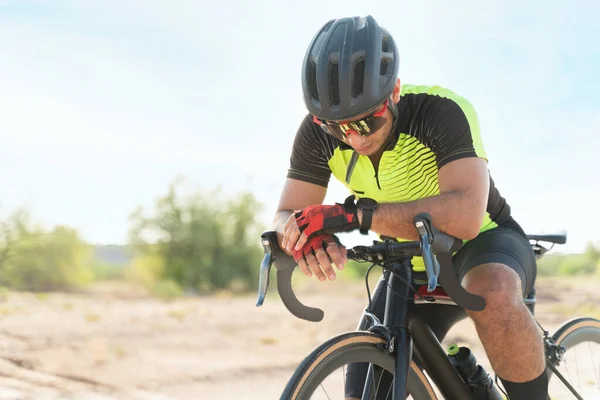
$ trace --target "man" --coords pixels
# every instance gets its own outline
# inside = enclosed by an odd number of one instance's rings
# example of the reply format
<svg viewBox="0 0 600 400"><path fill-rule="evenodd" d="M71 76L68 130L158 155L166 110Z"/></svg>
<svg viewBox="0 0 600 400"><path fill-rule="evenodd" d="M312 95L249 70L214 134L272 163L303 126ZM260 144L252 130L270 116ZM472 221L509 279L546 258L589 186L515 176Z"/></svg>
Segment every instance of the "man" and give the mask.
<svg viewBox="0 0 600 400"><path fill-rule="evenodd" d="M363 233L370 231L399 240L418 240L418 234L412 223L414 215L428 211L436 228L467 242L453 258L454 269L466 290L485 297L486 308L479 312L468 311L492 365L511 400L547 399L547 384L542 336L522 299L533 287L536 275L535 257L523 231L510 214L510 208L495 186L487 167L487 156L482 143L477 115L469 102L451 91L436 86L426 87L401 85L398 78L399 56L394 39L372 16L330 20L319 30L308 47L302 67L302 87L308 114L301 123L294 140L289 169L274 222L280 245L288 254L293 255L303 273L322 280L336 278L332 263L342 270L345 261L345 250L334 234L358 229ZM349 198L344 204L322 205L331 174L345 185L358 200L355 205ZM441 341L456 317L437 315L429 318L435 333ZM415 259L415 269L422 269L422 259ZM383 319L381 305L377 312Z"/></svg>

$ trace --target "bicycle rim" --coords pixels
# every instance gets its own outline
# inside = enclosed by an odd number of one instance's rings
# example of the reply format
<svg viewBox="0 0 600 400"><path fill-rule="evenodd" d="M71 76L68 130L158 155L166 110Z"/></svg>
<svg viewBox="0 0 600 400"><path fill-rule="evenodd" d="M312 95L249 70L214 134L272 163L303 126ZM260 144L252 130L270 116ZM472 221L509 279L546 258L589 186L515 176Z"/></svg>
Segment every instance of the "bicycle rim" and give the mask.
<svg viewBox="0 0 600 400"><path fill-rule="evenodd" d="M559 345L563 346L566 350L557 369L560 374L578 393L584 400L600 400L600 321L593 318L577 318L567 322L553 334L552 339ZM549 381L549 392L552 400L569 399L575 398L567 386L550 369L548 373Z"/></svg>
<svg viewBox="0 0 600 400"><path fill-rule="evenodd" d="M298 400L343 399L345 394L344 388L346 384L346 365L353 363L370 363L378 367L373 370L380 371L386 370L382 375L375 372L370 376L374 384L370 386L373 399L392 399L389 385L381 384L385 377L389 377L394 371L394 357L389 353L376 347L385 344L385 340L369 332L349 332L334 337L317 348L303 360L289 381L281 397L282 400ZM419 400L438 399L428 379L413 361L407 380L409 395L408 399Z"/></svg>

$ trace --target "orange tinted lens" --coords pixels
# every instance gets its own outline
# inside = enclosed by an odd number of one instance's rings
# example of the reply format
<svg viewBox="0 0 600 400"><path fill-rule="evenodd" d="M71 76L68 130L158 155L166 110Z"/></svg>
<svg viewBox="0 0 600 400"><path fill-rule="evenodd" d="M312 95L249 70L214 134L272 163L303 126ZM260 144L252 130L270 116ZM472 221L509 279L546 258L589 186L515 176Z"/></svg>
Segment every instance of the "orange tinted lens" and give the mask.
<svg viewBox="0 0 600 400"><path fill-rule="evenodd" d="M350 122L345 124L327 124L327 127L334 132L336 137L340 136L344 137L351 133L352 131L364 136L369 136L374 133L384 125L386 120L384 117L380 117L372 116L373 117L368 117L362 120Z"/></svg>

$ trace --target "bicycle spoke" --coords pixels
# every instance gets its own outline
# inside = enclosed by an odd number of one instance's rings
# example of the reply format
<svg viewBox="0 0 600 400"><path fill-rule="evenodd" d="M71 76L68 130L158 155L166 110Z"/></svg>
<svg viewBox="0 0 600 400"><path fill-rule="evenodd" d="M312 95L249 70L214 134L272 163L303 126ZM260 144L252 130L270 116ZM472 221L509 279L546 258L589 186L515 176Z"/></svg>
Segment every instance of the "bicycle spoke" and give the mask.
<svg viewBox="0 0 600 400"><path fill-rule="evenodd" d="M388 392L386 396L386 399L389 399L390 397L391 392L392 394L393 383L394 385L394 380L392 380L392 382L388 389Z"/></svg>
<svg viewBox="0 0 600 400"><path fill-rule="evenodd" d="M577 356L578 352L576 350L575 355L575 360L577 376L578 386L578 387L581 392L581 384L579 368L578 367L579 365L577 361Z"/></svg>
<svg viewBox="0 0 600 400"><path fill-rule="evenodd" d="M363 393L361 397L361 400L370 400L371 396L371 389L373 388L369 387L374 385L370 384L368 386L369 382L374 382L375 379L373 370L374 368L373 364L369 364L368 371L370 371L369 375L367 376L365 385L364 386Z"/></svg>
<svg viewBox="0 0 600 400"><path fill-rule="evenodd" d="M383 373L380 373L379 375L379 379L377 384L378 385L374 387L375 391L374 399L377 399L377 396L378 390L380 386L381 380L382 375L383 377ZM375 386L375 378L374 374L375 374L373 371L373 382ZM374 371L374 368L371 370Z"/></svg>
<svg viewBox="0 0 600 400"><path fill-rule="evenodd" d="M593 358L592 361L592 365L594 369L594 375L597 379L598 397L600 397L600 361L598 364L598 371L596 368L596 364ZM592 356L593 357L593 354L594 354L591 348L591 344L592 343L588 342L589 352Z"/></svg>
<svg viewBox="0 0 600 400"><path fill-rule="evenodd" d="M325 392L325 396L326 395L328 400L332 400L331 399L328 394L324 387L323 388L323 383L321 383L320 386L323 390Z"/></svg>
<svg viewBox="0 0 600 400"><path fill-rule="evenodd" d="M566 367L567 371L567 375L569 376L569 382L572 382L573 380L571 376L570 370L569 365L570 367L570 363L565 360L564 363ZM574 387L569 383L569 388L570 390L575 391Z"/></svg>
<svg viewBox="0 0 600 400"><path fill-rule="evenodd" d="M552 372L552 376L549 387L551 398L555 399L569 399L573 398L589 400L600 400L600 363L597 356L600 341L591 341L586 338L580 342L569 345L567 343L567 350L563 356L559 366L549 364L549 368Z"/></svg>
<svg viewBox="0 0 600 400"><path fill-rule="evenodd" d="M559 373L559 372L555 367L554 365L550 364L549 367L553 372L555 376L559 378L562 382L572 393L578 400L584 400L582 397L577 394L577 392L568 381L566 381L563 375Z"/></svg>

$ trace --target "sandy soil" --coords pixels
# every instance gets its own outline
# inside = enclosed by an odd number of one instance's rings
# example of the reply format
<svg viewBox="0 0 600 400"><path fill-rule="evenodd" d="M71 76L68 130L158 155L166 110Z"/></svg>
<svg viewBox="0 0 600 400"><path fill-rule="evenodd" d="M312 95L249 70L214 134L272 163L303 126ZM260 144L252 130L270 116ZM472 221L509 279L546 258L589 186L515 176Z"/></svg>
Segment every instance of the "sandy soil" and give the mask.
<svg viewBox="0 0 600 400"><path fill-rule="evenodd" d="M315 346L333 335L354 328L365 303L364 285L341 281L305 283L299 296L306 304L323 308L325 319L318 324L295 319L281 304L273 286L263 307L255 308L256 295L236 297L226 295L165 301L144 296L130 288L117 286L98 287L90 294L62 294L36 295L28 293L7 293L0 302L0 399L138 399L143 400L194 399L277 399L295 367ZM541 324L550 331L572 316L594 313L599 316L600 293L597 289L599 280L561 280L545 279L539 281L537 315ZM444 344L455 342L469 346L484 366L491 371L470 320L464 320L453 328Z"/></svg>

